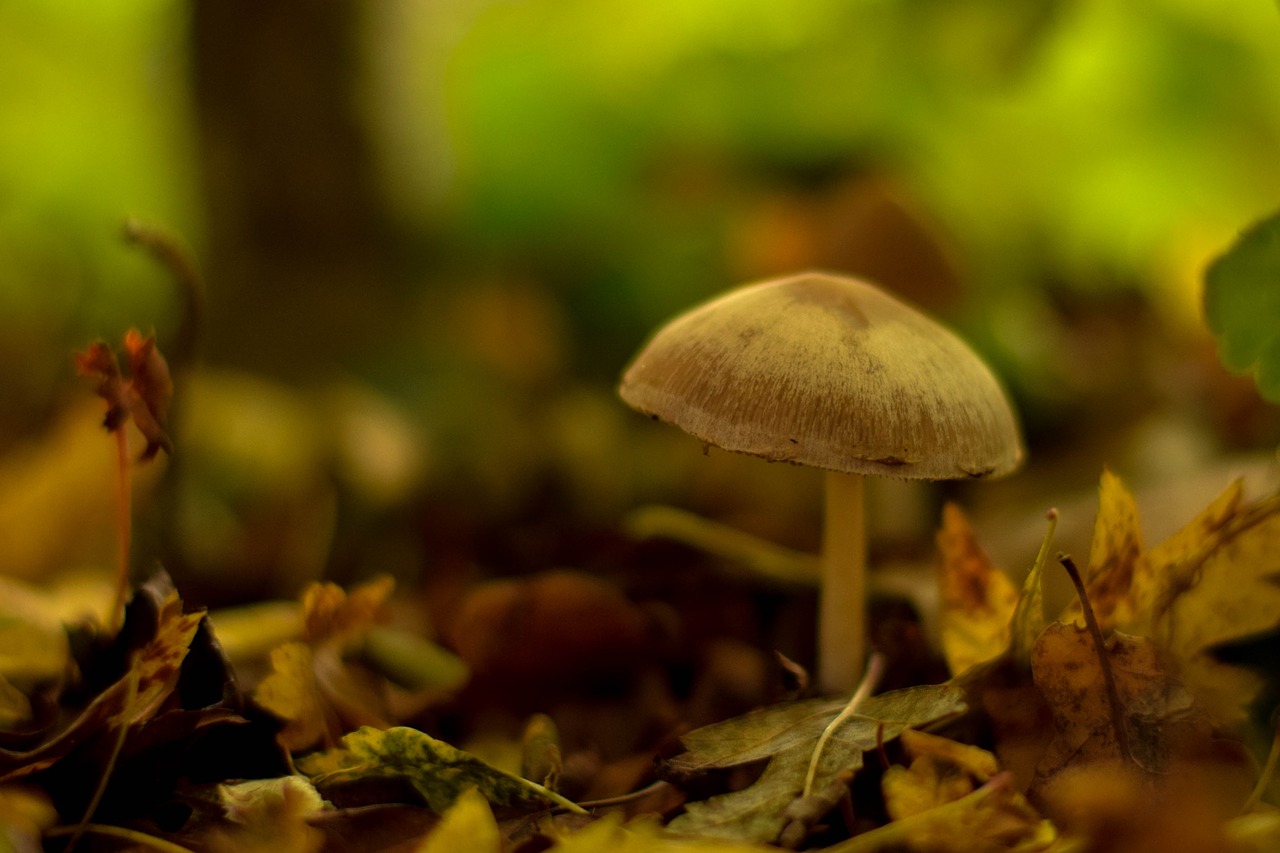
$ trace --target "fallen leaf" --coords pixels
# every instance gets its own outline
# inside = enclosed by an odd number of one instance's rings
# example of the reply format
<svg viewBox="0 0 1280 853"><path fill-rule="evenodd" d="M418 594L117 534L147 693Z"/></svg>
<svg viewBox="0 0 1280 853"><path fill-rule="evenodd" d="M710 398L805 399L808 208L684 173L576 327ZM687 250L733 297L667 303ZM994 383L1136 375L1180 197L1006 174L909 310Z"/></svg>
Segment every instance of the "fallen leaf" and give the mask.
<svg viewBox="0 0 1280 853"><path fill-rule="evenodd" d="M1151 640L1115 632L1106 642L1106 651L1121 708L1113 708L1099 656L1089 631L1077 626L1054 623L1044 630L1032 654L1035 683L1053 713L1055 735L1038 765L1032 791L1042 789L1058 774L1075 767L1103 763L1131 764L1148 773L1163 773L1174 758L1207 744L1211 733L1206 717L1195 704L1193 697L1166 669L1159 650Z"/></svg>
<svg viewBox="0 0 1280 853"><path fill-rule="evenodd" d="M444 813L440 822L416 848L416 853L501 853L503 846L502 837L487 800L474 788L468 788L460 793L454 802Z"/></svg>
<svg viewBox="0 0 1280 853"><path fill-rule="evenodd" d="M1005 574L995 566L979 544L963 511L955 503L947 503L943 510L943 523L935 538L941 555L939 574L941 637L944 654L953 675L960 675L976 665L999 656L1010 646L1011 623L1019 593Z"/></svg>
<svg viewBox="0 0 1280 853"><path fill-rule="evenodd" d="M489 802L500 805L542 808L556 806L581 812L578 806L540 785L496 769L476 757L412 728L396 727L385 730L364 727L342 738L341 746L328 751L305 756L296 765L319 785L363 779L397 777L409 782L433 811L441 815L465 789L475 787Z"/></svg>
<svg viewBox="0 0 1280 853"><path fill-rule="evenodd" d="M281 746L290 751L301 751L322 743L326 746L333 746L341 734L340 721L323 694L314 674L314 659L310 646L300 642L292 642L279 646L270 653L271 673L261 681L253 693L254 699L265 709L286 723L277 737Z"/></svg>
<svg viewBox="0 0 1280 853"><path fill-rule="evenodd" d="M994 755L976 747L926 733L909 730L903 733L902 745L911 762L910 767L894 766L885 771L882 781L886 810L893 821L905 822L900 828L912 848L947 853L951 851L1036 851L1048 849L1058 838L1051 822L1043 818L1013 786L1007 772L997 796L985 799L947 821L924 820L916 824L910 821L970 796L978 787L997 777L1000 772Z"/></svg>
<svg viewBox="0 0 1280 853"><path fill-rule="evenodd" d="M905 849L935 853L1033 853L1059 849L1057 833L1051 823L1040 816L1017 791L1010 774L1001 773L982 786L961 797L903 817L846 841L823 849L825 853L888 853Z"/></svg>
<svg viewBox="0 0 1280 853"><path fill-rule="evenodd" d="M1258 674L1216 660L1213 649L1275 628L1280 622L1280 495L1249 504L1243 502L1241 483L1234 483L1180 531L1149 551L1144 548L1134 500L1119 479L1108 472L1104 472L1086 587L1103 632L1116 629L1153 638L1169 653L1181 679L1196 692L1205 709L1221 727L1241 724L1263 681ZM1061 621L1072 621L1080 616L1078 602L1066 608Z"/></svg>
<svg viewBox="0 0 1280 853"><path fill-rule="evenodd" d="M213 853L313 853L324 845L324 834L307 821L325 809L324 800L306 778L294 775L275 778L219 785L218 792L224 811L224 823L209 832L204 840L206 848Z"/></svg>
<svg viewBox="0 0 1280 853"><path fill-rule="evenodd" d="M1043 793L1044 806L1064 834L1087 840L1089 853L1166 853L1170 851L1194 851L1198 853L1243 853L1251 848L1230 843L1227 837L1228 820L1235 812L1223 812L1208 781L1193 767L1179 767L1164 776L1154 778L1134 768L1105 763L1081 766L1059 775Z"/></svg>
<svg viewBox="0 0 1280 853"><path fill-rule="evenodd" d="M927 758L949 764L981 783L985 783L999 772L999 766L995 756L985 749L922 731L907 729L899 738L906 755L912 759Z"/></svg>
<svg viewBox="0 0 1280 853"><path fill-rule="evenodd" d="M1117 476L1104 469L1099 488L1099 506L1095 522L1088 566L1083 576L1085 587L1101 631L1105 634L1118 627L1130 631L1137 631L1144 616L1139 612L1143 594L1155 581L1145 550L1136 503L1132 495ZM1060 618L1061 622L1082 621L1081 608L1078 600L1073 599Z"/></svg>
<svg viewBox="0 0 1280 853"><path fill-rule="evenodd" d="M377 624L386 601L396 584L392 577L385 575L352 588L349 592L336 584L326 582L311 584L301 595L303 618L304 638L313 643L329 640L343 641L363 634Z"/></svg>
<svg viewBox="0 0 1280 853"><path fill-rule="evenodd" d="M1212 653L1215 648L1275 629L1280 622L1280 495L1245 506L1236 506L1229 493L1190 524L1191 531L1171 549L1157 549L1151 559L1167 582L1153 597L1155 634L1180 664L1180 676L1192 687L1217 724L1230 727L1243 721L1264 680L1257 673L1221 662ZM1198 535L1201 545L1192 552L1187 545Z"/></svg>
<svg viewBox="0 0 1280 853"><path fill-rule="evenodd" d="M522 739L521 776L556 791L562 769L562 760L558 730L552 718L545 714L535 714L526 724Z"/></svg>
<svg viewBox="0 0 1280 853"><path fill-rule="evenodd" d="M130 668L100 694L73 719L37 746L25 751L0 750L0 781L22 778L47 768L89 736L109 727L137 724L150 718L173 692L177 684L182 664L204 616L203 612L183 614L181 600L165 578L159 582L154 581L140 589L140 594L154 597L156 623L151 638L132 654Z"/></svg>
<svg viewBox="0 0 1280 853"><path fill-rule="evenodd" d="M690 838L667 833L653 820L640 819L624 824L610 815L590 824L571 834L563 836L549 849L549 853L763 853L778 849L744 842L709 838Z"/></svg>
<svg viewBox="0 0 1280 853"><path fill-rule="evenodd" d="M769 843L776 839L788 823L787 809L802 795L813 749L825 729L846 706L843 700L815 699L764 708L684 735L681 740L687 751L667 761L661 773L672 780L708 771L768 761L762 774L749 788L686 804L686 812L671 823L673 832ZM961 713L965 708L961 689L948 685L927 685L889 692L866 699L855 714L829 739L817 765L812 791L821 792L846 784L849 777L862 766L864 751L875 749L878 742L893 740L908 727L925 725Z"/></svg>

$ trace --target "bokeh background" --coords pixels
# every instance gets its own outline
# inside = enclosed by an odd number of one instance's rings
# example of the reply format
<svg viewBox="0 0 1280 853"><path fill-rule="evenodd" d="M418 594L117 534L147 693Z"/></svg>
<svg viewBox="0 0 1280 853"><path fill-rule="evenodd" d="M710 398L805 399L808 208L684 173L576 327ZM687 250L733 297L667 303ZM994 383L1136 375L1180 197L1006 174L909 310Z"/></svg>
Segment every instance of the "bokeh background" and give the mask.
<svg viewBox="0 0 1280 853"><path fill-rule="evenodd" d="M71 353L97 337L117 342L131 325L155 333L167 352L197 343L195 361L176 365L175 458L139 472L139 567L163 560L191 600L215 605L295 592L307 580L392 572L411 584L447 586L565 566L603 570L681 559L669 551L638 560L618 530L627 511L653 501L684 507L802 550L816 546L819 488L815 472L702 450L693 439L632 414L612 394L617 375L651 330L679 310L737 283L814 266L869 276L943 318L985 355L1015 395L1032 451L1026 472L996 484L876 487L873 546L880 560L929 560L940 500L963 499L1010 568L1030 563L1048 505L1063 505L1065 547L1086 551L1093 487L1104 464L1158 497L1143 504L1153 537L1184 519L1238 468L1266 472L1280 434L1275 410L1260 403L1249 379L1223 373L1199 313L1201 271L1244 227L1280 205L1280 15L1273 2L1004 0L391 0L372 3L7 0L0 2L0 336L0 570L26 578L111 563L111 444L97 429L101 404L72 370ZM184 309L170 270L119 236L127 216L171 234L199 265L206 290L196 340L176 340Z"/></svg>

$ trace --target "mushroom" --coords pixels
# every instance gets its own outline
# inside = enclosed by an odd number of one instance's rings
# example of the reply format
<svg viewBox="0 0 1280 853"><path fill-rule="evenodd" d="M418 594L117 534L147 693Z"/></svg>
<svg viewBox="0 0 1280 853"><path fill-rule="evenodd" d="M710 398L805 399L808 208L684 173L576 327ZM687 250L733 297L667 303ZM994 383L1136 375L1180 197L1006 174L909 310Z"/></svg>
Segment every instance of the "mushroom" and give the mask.
<svg viewBox="0 0 1280 853"><path fill-rule="evenodd" d="M627 405L722 449L826 470L818 627L818 685L829 693L849 692L858 681L866 652L866 544L863 515L863 476L934 480L995 477L1016 469L1024 454L1017 421L1000 383L973 351L951 332L913 308L864 281L822 272L807 272L743 286L685 312L657 331L624 371L618 391Z"/></svg>

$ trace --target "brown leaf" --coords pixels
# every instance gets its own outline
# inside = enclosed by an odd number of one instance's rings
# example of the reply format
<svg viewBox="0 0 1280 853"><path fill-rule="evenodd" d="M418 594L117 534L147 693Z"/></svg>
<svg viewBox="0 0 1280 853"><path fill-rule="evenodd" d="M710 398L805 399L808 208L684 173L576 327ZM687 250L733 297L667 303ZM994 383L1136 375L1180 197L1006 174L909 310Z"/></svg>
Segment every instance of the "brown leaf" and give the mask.
<svg viewBox="0 0 1280 853"><path fill-rule="evenodd" d="M1033 672L1035 683L1053 712L1055 734L1037 768L1032 790L1041 789L1056 775L1074 767L1104 763L1130 764L1152 774L1163 772L1174 758L1208 745L1210 730L1205 717L1194 704L1191 694L1169 673L1153 641L1114 632L1105 645L1121 708L1112 708L1099 656L1088 630L1056 622L1044 630L1033 651ZM1123 737L1117 727L1123 725ZM1127 755L1122 738L1127 741Z"/></svg>
<svg viewBox="0 0 1280 853"><path fill-rule="evenodd" d="M175 690L183 663L204 616L203 611L184 614L181 601L172 586L166 584L144 586L144 591L155 598L156 624L150 639L131 655L129 669L101 693L68 724L38 746L26 751L0 750L0 782L26 777L52 765L85 740L109 727L138 724L152 718Z"/></svg>
<svg viewBox="0 0 1280 853"><path fill-rule="evenodd" d="M995 566L979 544L965 515L957 505L949 503L944 506L943 524L936 537L941 556L939 579L941 602L941 627L943 650L952 673L957 676L977 664L999 657L1010 645L1011 623L1019 593L1007 576Z"/></svg>
<svg viewBox="0 0 1280 853"><path fill-rule="evenodd" d="M103 422L105 428L112 432L122 427L129 417L148 442L141 458L150 459L161 449L172 453L172 445L166 431L168 412L173 390L167 363L155 345L154 337L144 337L134 328L126 334L125 347L130 367L130 380L125 382L115 354L105 342L95 342L84 351L75 355L76 370L82 375L100 380L96 393L108 402L108 410Z"/></svg>
<svg viewBox="0 0 1280 853"><path fill-rule="evenodd" d="M105 342L98 341L91 344L84 352L76 353L74 359L77 371L82 376L99 380L95 393L107 402L108 410L102 425L109 431L114 431L120 427L129 409L125 385L115 354Z"/></svg>
<svg viewBox="0 0 1280 853"><path fill-rule="evenodd" d="M125 336L125 348L129 358L130 376L127 405L134 422L148 442L141 458L150 459L161 449L172 453L172 446L166 431L169 409L173 392L173 386L167 362L156 346L154 336L143 337L137 329L130 329Z"/></svg>
<svg viewBox="0 0 1280 853"><path fill-rule="evenodd" d="M1118 478L1108 472L1103 474L1098 514L1086 586L1102 631L1117 629L1154 638L1169 654L1182 680L1195 691L1201 703L1219 725L1232 726L1242 722L1263 681L1255 674L1217 661L1211 653L1215 647L1275 628L1280 621L1280 495L1245 505L1240 482L1236 482L1179 531L1151 550L1144 550L1135 501ZM1063 622L1079 618L1080 606L1075 601L1063 614Z"/></svg>
<svg viewBox="0 0 1280 853"><path fill-rule="evenodd" d="M396 585L392 577L384 575L346 591L334 583L313 583L301 595L303 611L304 638L313 643L333 639L345 641L365 632L379 622L385 602Z"/></svg>

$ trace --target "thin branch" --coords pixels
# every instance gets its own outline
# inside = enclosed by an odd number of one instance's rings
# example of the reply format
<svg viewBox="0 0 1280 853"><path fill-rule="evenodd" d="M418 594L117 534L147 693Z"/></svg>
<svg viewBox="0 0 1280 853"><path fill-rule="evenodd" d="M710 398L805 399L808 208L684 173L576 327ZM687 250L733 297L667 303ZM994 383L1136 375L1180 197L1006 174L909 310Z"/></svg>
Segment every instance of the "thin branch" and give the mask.
<svg viewBox="0 0 1280 853"><path fill-rule="evenodd" d="M1069 575L1075 588L1082 607L1086 625L1091 635L1098 657L1112 711L1112 721L1118 744L1123 756L1130 761L1135 761L1129 746L1124 708L1121 702L1103 637L1079 572L1070 556L1060 553L1057 558Z"/></svg>

